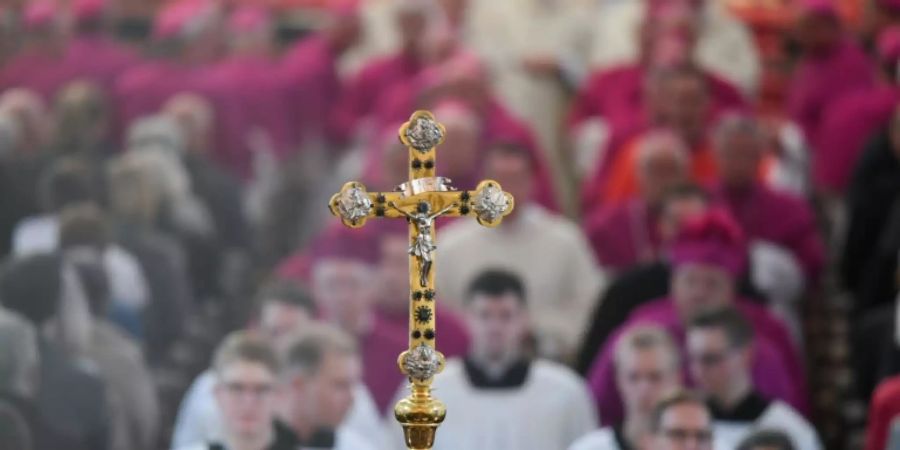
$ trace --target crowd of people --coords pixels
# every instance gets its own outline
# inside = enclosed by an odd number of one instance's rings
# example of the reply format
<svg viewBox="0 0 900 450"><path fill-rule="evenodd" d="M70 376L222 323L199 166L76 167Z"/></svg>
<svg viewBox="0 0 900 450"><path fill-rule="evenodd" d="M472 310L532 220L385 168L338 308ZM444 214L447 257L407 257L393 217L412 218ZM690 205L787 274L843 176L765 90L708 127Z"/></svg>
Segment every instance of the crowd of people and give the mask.
<svg viewBox="0 0 900 450"><path fill-rule="evenodd" d="M347 229L327 213L328 198L346 181L358 179L371 191L390 191L407 179L409 160L396 131L415 109L430 110L447 129L435 168L462 190L492 178L515 197L515 209L496 230L462 218L437 220L435 327L424 333L448 359L433 392L449 408L435 450L838 449L843 436L823 432L814 388L816 334L810 329L845 326L851 384L868 409L865 450L900 449L900 3L896 0L282 0L31 0L0 1L0 448L14 450L298 449L404 450L392 406L409 392L396 360L410 340L409 239L404 221L374 220L361 229ZM845 308L841 324L811 322L810 313L828 304Z"/></svg>

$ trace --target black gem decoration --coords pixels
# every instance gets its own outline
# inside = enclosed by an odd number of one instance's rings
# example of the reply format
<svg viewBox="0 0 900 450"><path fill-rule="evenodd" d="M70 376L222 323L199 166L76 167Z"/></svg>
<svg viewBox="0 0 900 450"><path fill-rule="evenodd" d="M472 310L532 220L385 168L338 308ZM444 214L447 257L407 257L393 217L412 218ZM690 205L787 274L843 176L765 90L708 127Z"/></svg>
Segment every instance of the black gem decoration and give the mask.
<svg viewBox="0 0 900 450"><path fill-rule="evenodd" d="M378 194L376 197L376 202L379 203L384 203L386 202L386 198L384 194Z"/></svg>
<svg viewBox="0 0 900 450"><path fill-rule="evenodd" d="M379 206L375 208L375 215L378 217L383 217L385 214L385 208L381 206Z"/></svg>
<svg viewBox="0 0 900 450"><path fill-rule="evenodd" d="M429 161L425 161L424 165L425 169L427 169L429 170L434 168L434 161L432 160L427 160Z"/></svg>
<svg viewBox="0 0 900 450"><path fill-rule="evenodd" d="M435 338L435 334L434 330L430 329L427 329L424 333L424 337L428 340L432 340Z"/></svg>
<svg viewBox="0 0 900 450"><path fill-rule="evenodd" d="M412 295L413 300L420 300L422 299L424 294L423 293L422 291L415 291Z"/></svg>
<svg viewBox="0 0 900 450"><path fill-rule="evenodd" d="M431 308L426 306L419 306L415 311L415 318L417 322L424 324L428 323L431 319L433 314Z"/></svg>
<svg viewBox="0 0 900 450"><path fill-rule="evenodd" d="M430 301L430 300L434 300L435 296L435 294L434 290L426 290L424 294L425 298Z"/></svg>
<svg viewBox="0 0 900 450"><path fill-rule="evenodd" d="M424 214L427 214L430 210L431 206L427 203L429 202L422 201L417 204L417 212Z"/></svg>
<svg viewBox="0 0 900 450"><path fill-rule="evenodd" d="M464 202L465 202L469 201L471 197L468 191L463 191L460 195L460 200Z"/></svg>
<svg viewBox="0 0 900 450"><path fill-rule="evenodd" d="M418 159L414 159L411 164L412 168L417 170L421 168L422 166L422 162Z"/></svg>
<svg viewBox="0 0 900 450"><path fill-rule="evenodd" d="M461 215L465 215L469 214L470 210L469 206L463 205L459 207L459 212Z"/></svg>
<svg viewBox="0 0 900 450"><path fill-rule="evenodd" d="M416 330L412 332L411 335L413 339L420 339L422 335L420 331L418 330Z"/></svg>

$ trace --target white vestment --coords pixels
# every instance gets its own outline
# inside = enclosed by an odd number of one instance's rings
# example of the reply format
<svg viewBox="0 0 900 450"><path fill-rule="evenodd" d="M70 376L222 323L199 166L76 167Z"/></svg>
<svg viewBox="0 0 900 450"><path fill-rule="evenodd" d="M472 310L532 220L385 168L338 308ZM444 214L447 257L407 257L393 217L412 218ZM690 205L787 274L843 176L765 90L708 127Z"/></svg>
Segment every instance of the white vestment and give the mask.
<svg viewBox="0 0 900 450"><path fill-rule="evenodd" d="M574 351L582 339L587 319L593 310L601 288L605 286L604 276L597 265L590 246L583 233L576 225L564 217L552 214L537 206L522 204L515 221L507 219L500 227L493 229L483 227L474 221L457 221L438 232L436 273L438 295L452 305L461 306L467 287L482 271L493 269L506 270L520 276L525 286L528 306L539 340L541 355L557 357Z"/></svg>
<svg viewBox="0 0 900 450"><path fill-rule="evenodd" d="M605 427L587 434L576 441L568 450L623 450L616 438L615 433L612 427ZM736 444L728 439L732 437L720 434L714 425L713 438L713 450L733 450Z"/></svg>
<svg viewBox="0 0 900 450"><path fill-rule="evenodd" d="M339 429L335 435L335 445L327 449L315 447L298 447L297 450L377 450L377 445L373 444L374 440L364 438L350 430L344 429ZM196 443L190 445L179 447L172 447L176 450L209 450L209 444L201 443Z"/></svg>
<svg viewBox="0 0 900 450"><path fill-rule="evenodd" d="M505 388L477 388L471 383L463 362L458 359L449 360L444 371L435 377L432 394L447 405L447 417L438 429L434 450L536 450L565 449L577 438L596 427L597 420L592 398L584 382L571 370L559 364L543 360L532 361L525 381L521 386ZM389 421L386 434L390 443L384 450L404 450L402 430L396 422ZM398 400L408 394L405 386L398 394Z"/></svg>
<svg viewBox="0 0 900 450"><path fill-rule="evenodd" d="M172 440L172 448L186 447L198 443L215 441L222 438L223 430L222 419L214 398L215 376L213 370L207 370L197 377L182 400L176 420L175 429ZM382 429L380 416L370 394L363 384L359 384L355 390L353 405L341 428L337 430L339 436L349 431L350 436L346 439L353 441L353 436L365 436L367 442L380 442Z"/></svg>
<svg viewBox="0 0 900 450"><path fill-rule="evenodd" d="M760 430L772 430L784 432L792 441L797 450L819 450L823 449L822 445L816 432L809 422L788 405L780 401L773 401L766 409L761 416L754 421L741 422L735 421L716 421L716 433L723 438L736 445L753 431Z"/></svg>

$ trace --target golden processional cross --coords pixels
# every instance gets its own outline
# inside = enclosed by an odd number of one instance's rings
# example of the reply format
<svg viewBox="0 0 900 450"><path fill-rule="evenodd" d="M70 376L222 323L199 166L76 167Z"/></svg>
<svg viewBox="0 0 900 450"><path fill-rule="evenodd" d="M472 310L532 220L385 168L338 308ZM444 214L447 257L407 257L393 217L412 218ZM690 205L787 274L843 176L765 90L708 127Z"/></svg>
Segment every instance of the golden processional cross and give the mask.
<svg viewBox="0 0 900 450"><path fill-rule="evenodd" d="M444 368L444 356L436 350L434 264L436 246L434 222L436 218L443 216L474 216L482 226L496 227L513 208L514 200L510 194L503 192L499 184L491 180L482 181L475 191L456 191L450 184L452 180L434 175L436 148L444 139L445 129L428 111L417 111L399 130L400 140L409 150L409 180L399 186L392 192L367 192L365 186L357 182L346 183L339 192L332 197L329 205L332 213L340 217L344 225L354 228L362 227L370 217L404 218L409 222L410 288L410 332L409 349L400 355L398 361L401 370L411 381L411 394L395 406L394 412L404 431L405 443L410 450L432 449L436 430L445 417L446 409L443 403L431 396L431 384L434 376Z"/></svg>

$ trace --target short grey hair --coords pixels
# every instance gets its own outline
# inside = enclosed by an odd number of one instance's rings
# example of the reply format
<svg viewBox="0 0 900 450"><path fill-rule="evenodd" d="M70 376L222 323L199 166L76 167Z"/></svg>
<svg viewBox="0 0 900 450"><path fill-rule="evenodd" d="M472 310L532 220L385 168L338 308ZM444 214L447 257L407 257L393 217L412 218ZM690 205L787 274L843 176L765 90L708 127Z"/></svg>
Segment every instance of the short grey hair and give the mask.
<svg viewBox="0 0 900 450"><path fill-rule="evenodd" d="M33 393L34 385L33 376L38 364L38 353L36 332L33 326L27 321L14 312L0 308L0 342L4 343L0 347L0 391L10 391L28 397Z"/></svg>
<svg viewBox="0 0 900 450"><path fill-rule="evenodd" d="M767 139L767 135L761 123L755 118L749 114L733 112L725 115L716 124L713 133L713 141L717 149L722 149L725 139L733 135L747 135L753 137L761 146L765 144Z"/></svg>
<svg viewBox="0 0 900 450"><path fill-rule="evenodd" d="M637 351L658 350L669 359L671 368L676 371L679 370L681 361L680 350L669 334L664 328L654 325L638 325L624 332L617 341L614 348L614 361L616 366L620 365L626 354Z"/></svg>
<svg viewBox="0 0 900 450"><path fill-rule="evenodd" d="M345 332L331 325L314 323L307 326L292 335L283 351L282 361L284 368L290 371L298 371L307 375L313 374L317 372L328 355L332 354L358 356L358 348L354 340Z"/></svg>

